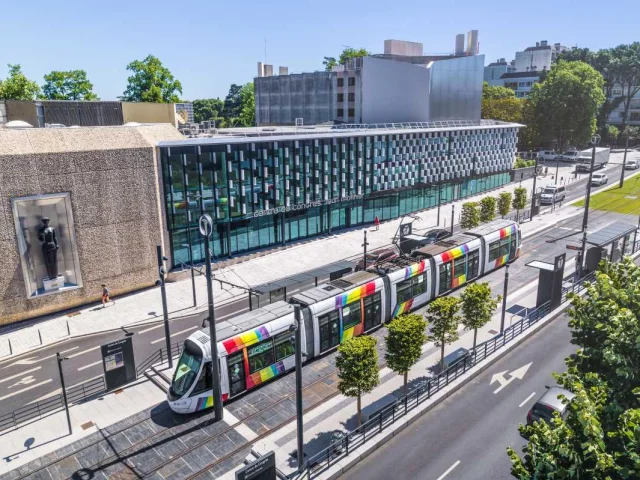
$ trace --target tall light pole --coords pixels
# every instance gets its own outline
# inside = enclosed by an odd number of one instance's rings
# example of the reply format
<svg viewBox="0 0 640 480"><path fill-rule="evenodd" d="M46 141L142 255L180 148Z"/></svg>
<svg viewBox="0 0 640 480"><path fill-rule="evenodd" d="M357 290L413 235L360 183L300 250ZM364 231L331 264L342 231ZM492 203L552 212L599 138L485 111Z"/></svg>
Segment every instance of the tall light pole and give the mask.
<svg viewBox="0 0 640 480"><path fill-rule="evenodd" d="M619 184L619 188L622 188L623 186L626 161L629 142L629 136L628 134L626 135L625 146L624 155L622 165L620 179Z"/></svg>
<svg viewBox="0 0 640 480"><path fill-rule="evenodd" d="M362 245L364 251L363 254L363 270L367 270L367 247L369 244L367 241L367 233L365 229L364 234L364 242Z"/></svg>
<svg viewBox="0 0 640 480"><path fill-rule="evenodd" d="M451 224L450 229L450 234L453 235L454 227L455 208L455 204L452 204Z"/></svg>
<svg viewBox="0 0 640 480"><path fill-rule="evenodd" d="M583 265L585 258L587 238L588 217L591 191L591 186L592 178L595 162L596 148L600 141L601 136L596 134L592 138L592 155L587 186L587 191L585 201L585 206L582 229L583 234L582 245L580 253L580 266L579 277L582 277Z"/></svg>
<svg viewBox="0 0 640 480"><path fill-rule="evenodd" d="M502 307L501 317L500 334L502 335L504 331L505 320L506 312L506 307L508 290L509 272L509 265L508 262L505 266L505 275L503 292Z"/></svg>
<svg viewBox="0 0 640 480"><path fill-rule="evenodd" d="M62 362L67 359L60 356L60 353L56 353L56 356L59 373L61 387L65 409L68 427L69 432L70 436L72 433L72 429L69 410L68 402L62 366Z"/></svg>
<svg viewBox="0 0 640 480"><path fill-rule="evenodd" d="M297 455L298 471L301 471L304 465L304 455L303 451L304 447L303 434L303 409L302 386L302 342L301 337L302 321L300 308L299 304L294 306L295 326L295 350L296 372L296 404L297 426Z"/></svg>
<svg viewBox="0 0 640 480"><path fill-rule="evenodd" d="M532 219L534 217L534 213L536 210L536 204L535 206L536 198L536 190L537 176L538 160L537 155L535 159L534 170L533 184L532 193L532 199L531 214L530 218Z"/></svg>
<svg viewBox="0 0 640 480"><path fill-rule="evenodd" d="M208 317L212 364L212 379L213 397L215 417L219 421L223 419L223 409L221 392L220 387L220 379L218 357L214 304L211 263L211 259L210 246L209 242L213 227L213 223L211 217L207 214L202 214L199 220L199 229L201 234L204 238L205 248L205 259L208 301Z"/></svg>
<svg viewBox="0 0 640 480"><path fill-rule="evenodd" d="M162 248L159 244L157 247L157 261L159 278L156 282L156 285L160 286L164 321L165 339L169 369L173 367L173 362L171 348L170 331L165 284L166 270L164 266L164 261L166 261L168 257L163 256Z"/></svg>

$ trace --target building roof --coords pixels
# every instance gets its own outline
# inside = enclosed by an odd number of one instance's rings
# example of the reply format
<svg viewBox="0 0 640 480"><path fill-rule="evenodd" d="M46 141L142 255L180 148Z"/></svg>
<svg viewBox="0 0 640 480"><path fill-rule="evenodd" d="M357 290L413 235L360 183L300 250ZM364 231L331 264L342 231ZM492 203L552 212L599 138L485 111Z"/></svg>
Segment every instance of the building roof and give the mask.
<svg viewBox="0 0 640 480"><path fill-rule="evenodd" d="M502 74L500 78L502 79L515 78L529 78L538 79L541 75L542 72L534 71L530 71L528 72L509 72Z"/></svg>
<svg viewBox="0 0 640 480"><path fill-rule="evenodd" d="M498 66L506 66L509 64L506 61L504 62L492 62L488 65L489 67Z"/></svg>
<svg viewBox="0 0 640 480"><path fill-rule="evenodd" d="M550 50L552 49L551 45L543 45L545 46L541 46L529 47L524 50L526 52L531 51Z"/></svg>

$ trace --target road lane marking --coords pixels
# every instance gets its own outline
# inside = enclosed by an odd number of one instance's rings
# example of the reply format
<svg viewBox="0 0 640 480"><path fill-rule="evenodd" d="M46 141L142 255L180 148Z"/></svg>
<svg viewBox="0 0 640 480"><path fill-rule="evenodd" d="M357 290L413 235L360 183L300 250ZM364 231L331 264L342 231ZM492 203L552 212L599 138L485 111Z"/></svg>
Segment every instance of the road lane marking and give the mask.
<svg viewBox="0 0 640 480"><path fill-rule="evenodd" d="M0 401L4 400L11 397L15 396L27 391L52 382L52 379L48 379L48 380L34 384L30 386L20 390L11 393L2 397L0 397Z"/></svg>
<svg viewBox="0 0 640 480"><path fill-rule="evenodd" d="M505 371L500 372L493 375L490 382L490 385L497 381L501 385L492 393L496 394L498 393L512 382L515 378L522 380L527 372L532 363L532 362L523 366L511 372ZM506 379L505 375L509 374L511 378Z"/></svg>
<svg viewBox="0 0 640 480"><path fill-rule="evenodd" d="M461 462L459 459L436 480L441 480L445 478L448 474L456 468Z"/></svg>
<svg viewBox="0 0 640 480"><path fill-rule="evenodd" d="M519 406L519 408L523 407L535 394L537 392L532 392Z"/></svg>
<svg viewBox="0 0 640 480"><path fill-rule="evenodd" d="M141 334L160 328L163 327L163 324L161 324L141 330L136 333Z"/></svg>
<svg viewBox="0 0 640 480"><path fill-rule="evenodd" d="M29 373L36 371L41 369L43 367L37 367L32 369L24 371L18 374L12 376L6 377L0 380L0 383L2 383L18 377L22 377Z"/></svg>
<svg viewBox="0 0 640 480"><path fill-rule="evenodd" d="M65 350L59 353L62 355L67 353L71 351L73 351L79 348L79 346L74 346L76 347L73 347L69 349Z"/></svg>
<svg viewBox="0 0 640 480"><path fill-rule="evenodd" d="M80 352L73 354L68 357L69 359L77 357L86 353L88 353L100 349L99 345Z"/></svg>
<svg viewBox="0 0 640 480"><path fill-rule="evenodd" d="M95 362L84 366L77 369L79 371L81 371L92 367L97 365L101 365L102 364L102 360Z"/></svg>
<svg viewBox="0 0 640 480"><path fill-rule="evenodd" d="M177 332L171 334L171 337L179 335L195 329L200 328L200 327L196 325L188 328L184 330ZM161 338L157 339L150 342L151 344L155 344L160 342L165 341L165 336Z"/></svg>

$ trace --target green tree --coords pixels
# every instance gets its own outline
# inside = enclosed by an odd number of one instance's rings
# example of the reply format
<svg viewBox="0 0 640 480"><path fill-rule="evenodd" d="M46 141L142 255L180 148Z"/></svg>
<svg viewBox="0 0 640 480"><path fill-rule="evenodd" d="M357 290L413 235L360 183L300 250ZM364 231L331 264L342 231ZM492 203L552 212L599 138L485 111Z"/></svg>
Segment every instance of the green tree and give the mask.
<svg viewBox="0 0 640 480"><path fill-rule="evenodd" d="M488 196L481 199L480 204L480 222L485 223L491 221L495 218L496 212L496 198Z"/></svg>
<svg viewBox="0 0 640 480"><path fill-rule="evenodd" d="M478 208L479 206L477 202L467 202L462 204L461 218L460 223L460 227L463 229L470 229L478 226L480 222L479 210Z"/></svg>
<svg viewBox="0 0 640 480"><path fill-rule="evenodd" d="M477 330L485 325L491 320L492 316L496 309L498 304L502 299L500 295L495 298L492 297L491 289L488 282L482 283L474 283L467 286L461 295L461 310L463 314L462 323L469 330L474 330L473 348L475 349L477 337Z"/></svg>
<svg viewBox="0 0 640 480"><path fill-rule="evenodd" d="M397 317L391 323L387 324L388 334L386 338L386 350L385 359L389 368L395 372L404 376L404 394L407 395L407 382L408 372L411 368L420 358L422 351L422 346L426 341L426 336L425 332L427 324L422 315L416 314L405 314Z"/></svg>
<svg viewBox="0 0 640 480"><path fill-rule="evenodd" d="M336 358L336 365L338 369L338 379L339 377L338 390L344 395L350 397L357 397L357 416L358 426L361 426L361 394L371 392L379 383L378 357L376 347L376 340L369 336L358 336L350 339L338 347L338 354Z"/></svg>
<svg viewBox="0 0 640 480"><path fill-rule="evenodd" d="M170 103L180 102L177 93L182 94L182 85L162 63L158 58L152 55L148 55L143 61L137 60L133 61L127 65L126 69L132 72L132 75L128 77L128 84L126 89L120 98L122 101L135 102Z"/></svg>
<svg viewBox="0 0 640 480"><path fill-rule="evenodd" d="M640 42L635 42L628 45L620 45L612 49L611 53L616 61L615 70L617 81L622 90L622 94L623 114L621 128L624 131L629 118L629 111L632 101L640 90Z"/></svg>
<svg viewBox="0 0 640 480"><path fill-rule="evenodd" d="M0 99L7 100L35 100L40 94L40 89L36 82L28 79L23 73L19 64L9 64L9 76L5 79L0 81Z"/></svg>
<svg viewBox="0 0 640 480"><path fill-rule="evenodd" d="M364 48L356 49L348 47L343 50L337 61L335 57L324 57L323 63L326 71L331 71L335 66L340 65L344 65L348 59L367 56L372 54Z"/></svg>
<svg viewBox="0 0 640 480"><path fill-rule="evenodd" d="M240 116L242 109L242 104L241 91L243 87L237 84L231 84L229 91L224 101L223 115L228 125L232 127L237 126L240 121Z"/></svg>
<svg viewBox="0 0 640 480"><path fill-rule="evenodd" d="M222 100L218 98L211 98L207 99L197 99L193 101L194 121L198 123L205 121L215 121L217 127L223 127L223 119L222 115L224 104Z"/></svg>
<svg viewBox="0 0 640 480"><path fill-rule="evenodd" d="M502 218L509 213L511 209L512 197L511 192L503 192L498 195L497 204L498 212Z"/></svg>
<svg viewBox="0 0 640 480"><path fill-rule="evenodd" d="M608 125L606 128L606 137L605 137L607 141L614 144L617 143L617 140L620 135L620 131L616 126L612 125Z"/></svg>
<svg viewBox="0 0 640 480"><path fill-rule="evenodd" d="M253 82L249 82L242 87L239 94L241 104L239 116L239 126L248 127L255 125L255 101L254 86Z"/></svg>
<svg viewBox="0 0 640 480"><path fill-rule="evenodd" d="M490 86L486 80L483 84L482 99L496 99L515 98L515 91L510 88L502 86Z"/></svg>
<svg viewBox="0 0 640 480"><path fill-rule="evenodd" d="M457 329L460 322L460 317L458 314L460 307L460 299L453 297L438 297L429 304L426 315L427 320L431 327L431 334L428 339L434 342L436 346L441 348L440 370L444 370L444 355L445 345L457 341L459 337Z"/></svg>
<svg viewBox="0 0 640 480"><path fill-rule="evenodd" d="M526 188L522 187L518 187L514 189L514 195L512 203L512 207L517 211L516 219L519 223L519 211L525 208L527 200L527 192Z"/></svg>
<svg viewBox="0 0 640 480"><path fill-rule="evenodd" d="M42 88L43 93L45 98L51 100L69 100L82 101L99 100L98 96L93 91L93 85L88 79L85 70L72 70L70 71L53 71L44 76L45 83Z"/></svg>
<svg viewBox="0 0 640 480"><path fill-rule="evenodd" d="M596 115L605 99L603 92L604 81L602 75L586 63L560 61L553 65L545 81L534 85L529 98L534 107L534 118L535 128L541 141L550 141L561 138L563 131L571 130L573 139L579 144L586 144L596 131Z"/></svg>
<svg viewBox="0 0 640 480"><path fill-rule="evenodd" d="M505 98L483 98L482 103L481 114L482 118L515 123L523 123L523 112L526 100L513 97L507 97ZM512 90L507 88L506 90L513 92Z"/></svg>

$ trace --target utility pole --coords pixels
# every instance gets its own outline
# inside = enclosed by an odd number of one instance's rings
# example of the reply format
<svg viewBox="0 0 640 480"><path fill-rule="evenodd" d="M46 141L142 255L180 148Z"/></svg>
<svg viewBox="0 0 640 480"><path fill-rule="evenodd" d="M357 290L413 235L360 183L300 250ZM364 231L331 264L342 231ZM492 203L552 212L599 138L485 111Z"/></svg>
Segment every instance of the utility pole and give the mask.
<svg viewBox="0 0 640 480"><path fill-rule="evenodd" d="M621 171L620 179L619 184L619 188L622 188L623 186L626 161L629 142L629 135L626 135L625 146L624 154Z"/></svg>
<svg viewBox="0 0 640 480"><path fill-rule="evenodd" d="M197 305L196 291L195 280L195 273L193 265L193 252L190 229L191 230L190 224L187 229L188 241L189 256L191 275L192 290L193 300L193 306L196 307Z"/></svg>
<svg viewBox="0 0 640 480"><path fill-rule="evenodd" d="M364 234L364 242L362 246L364 250L363 255L363 270L367 270L367 247L369 244L367 241L367 232L365 229Z"/></svg>
<svg viewBox="0 0 640 480"><path fill-rule="evenodd" d="M437 224L439 227L440 223L440 205L441 195L440 193L441 189L441 185L438 185L437 198Z"/></svg>
<svg viewBox="0 0 640 480"><path fill-rule="evenodd" d="M587 237L588 217L590 200L591 190L591 184L595 161L596 148L600 141L600 136L596 134L592 138L592 156L590 166L589 175L587 183L587 192L585 200L585 208L583 218L583 224L582 228L583 236L580 256L581 260L579 275L579 278L582 277L583 267L582 261L584 263L586 252Z"/></svg>
<svg viewBox="0 0 640 480"><path fill-rule="evenodd" d="M455 204L452 204L451 224L450 229L450 234L453 235L454 225L455 208Z"/></svg>
<svg viewBox="0 0 640 480"><path fill-rule="evenodd" d="M300 305L294 305L295 327L295 350L296 372L296 403L297 425L297 455L298 471L300 472L304 465L304 455L303 451L304 447L303 434L303 409L302 386L302 342L301 335L302 323Z"/></svg>
<svg viewBox="0 0 640 480"><path fill-rule="evenodd" d="M537 172L538 164L538 160L537 155L536 155L534 167L534 175L533 180L532 197L531 218L532 219L534 215L535 208L536 194Z"/></svg>
<svg viewBox="0 0 640 480"><path fill-rule="evenodd" d="M204 238L205 248L205 259L208 301L208 313L209 331L211 347L212 371L212 382L214 409L216 420L220 422L223 418L223 409L221 393L216 330L212 278L211 261L211 257L209 240L212 233L213 223L211 217L204 213L199 220L199 226L200 232Z"/></svg>
<svg viewBox="0 0 640 480"><path fill-rule="evenodd" d="M67 398L63 372L62 366L62 362L67 359L60 356L60 353L56 353L56 357L58 366L61 387L65 409L68 426L69 434L72 435L72 429L69 410L68 402Z"/></svg>
<svg viewBox="0 0 640 480"><path fill-rule="evenodd" d="M506 307L508 290L509 272L509 266L508 262L505 266L505 274L503 294L502 305L501 323L500 330L500 334L502 335L504 331L505 318L506 314Z"/></svg>
<svg viewBox="0 0 640 480"><path fill-rule="evenodd" d="M170 331L165 283L166 270L163 263L168 259L163 255L162 248L159 244L157 247L157 259L159 280L155 284L160 286L164 321L165 339L169 369L173 367L173 362L171 348Z"/></svg>

